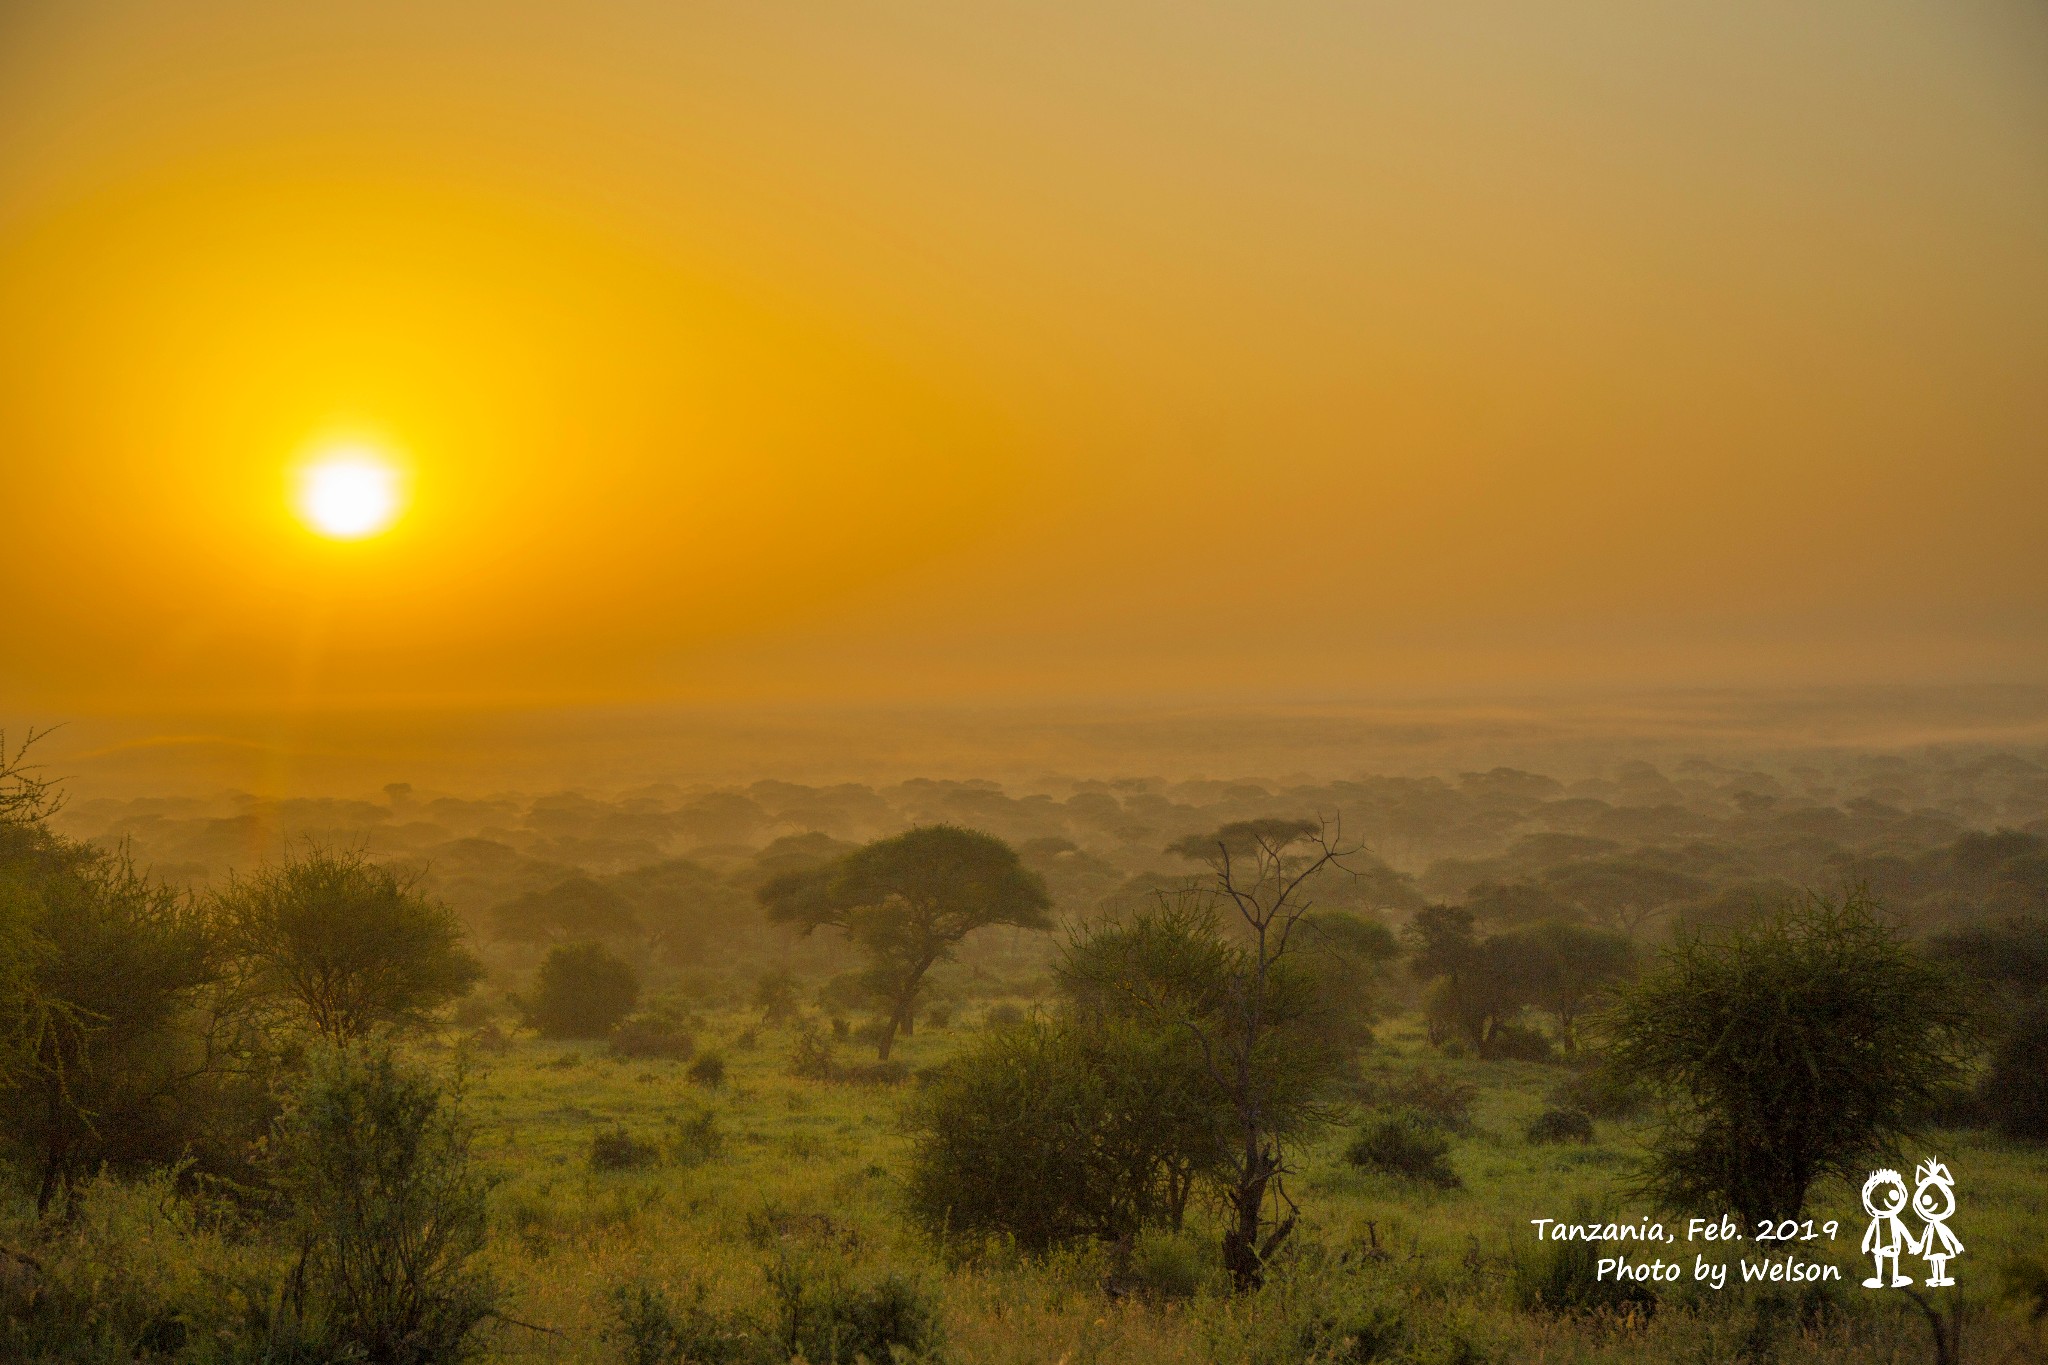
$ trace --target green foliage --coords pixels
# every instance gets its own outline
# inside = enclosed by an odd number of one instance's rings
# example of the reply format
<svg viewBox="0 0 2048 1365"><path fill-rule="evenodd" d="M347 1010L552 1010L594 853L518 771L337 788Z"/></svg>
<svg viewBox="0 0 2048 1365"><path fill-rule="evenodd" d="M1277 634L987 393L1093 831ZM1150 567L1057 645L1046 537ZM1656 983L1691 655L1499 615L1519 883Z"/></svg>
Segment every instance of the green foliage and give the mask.
<svg viewBox="0 0 2048 1365"><path fill-rule="evenodd" d="M215 897L214 912L225 931L241 983L252 995L337 1042L360 1038L378 1026L419 1026L434 1011L467 992L482 977L482 966L462 947L463 929L451 909L418 893L417 882L354 851L328 851L315 847L248 877L234 879Z"/></svg>
<svg viewBox="0 0 2048 1365"><path fill-rule="evenodd" d="M914 1100L907 1119L914 1151L904 1193L912 1214L935 1232L1008 1240L1033 1253L1081 1238L1127 1239L1148 1225L1178 1226L1196 1179L1219 1171L1220 1129L1228 1111L1188 1044L1132 1027L1069 1021L1037 1021L979 1035L969 1050L933 1075Z"/></svg>
<svg viewBox="0 0 2048 1365"><path fill-rule="evenodd" d="M797 1011L797 995L794 977L786 970L775 970L762 975L756 983L752 997L753 1008L759 1011L763 1024L780 1024L794 1017Z"/></svg>
<svg viewBox="0 0 2048 1365"><path fill-rule="evenodd" d="M384 1046L331 1051L315 1057L307 1083L277 1128L273 1181L285 1212L287 1237L301 1255L287 1306L302 1338L356 1350L371 1365L447 1365L476 1357L482 1348L477 1329L496 1312L500 1294L494 1280L474 1262L485 1246L487 1182L470 1156L471 1130L460 1109L459 1096Z"/></svg>
<svg viewBox="0 0 2048 1365"><path fill-rule="evenodd" d="M591 1170L599 1172L614 1172L654 1166L661 1156L656 1145L639 1140L620 1125L593 1135L588 1156L588 1164Z"/></svg>
<svg viewBox="0 0 2048 1365"><path fill-rule="evenodd" d="M144 878L125 858L37 836L0 869L0 885L33 931L35 948L27 964L27 990L44 1008L10 1086L0 1092L0 1133L32 1169L40 1205L47 1205L66 1181L102 1167L128 1172L167 1163L190 1151L215 1171L235 1168L241 1144L268 1120L264 1094L230 996L220 990L226 970L220 938L192 901Z"/></svg>
<svg viewBox="0 0 2048 1365"><path fill-rule="evenodd" d="M793 1257L785 1253L767 1272L772 1316L767 1332L778 1360L799 1357L813 1365L853 1365L858 1361L879 1362L895 1360L898 1352L911 1356L933 1353L940 1340L940 1313L935 1299L921 1284L891 1270L861 1278L838 1257Z"/></svg>
<svg viewBox="0 0 2048 1365"><path fill-rule="evenodd" d="M729 1314L720 1314L707 1306L707 1293L702 1281L694 1281L689 1296L677 1302L663 1287L643 1282L614 1286L607 1297L612 1318L603 1329L602 1337L616 1347L621 1365L738 1365L759 1358L761 1345L755 1332Z"/></svg>
<svg viewBox="0 0 2048 1365"><path fill-rule="evenodd" d="M2011 1256L2000 1267L2001 1289L2004 1297L2016 1305L2029 1321L2037 1327L2048 1322L2048 1243L2031 1250Z"/></svg>
<svg viewBox="0 0 2048 1365"><path fill-rule="evenodd" d="M1200 1292L1214 1269L1213 1254L1190 1235L1162 1228L1147 1228L1137 1235L1130 1249L1124 1283L1141 1297L1154 1302L1173 1302L1192 1298Z"/></svg>
<svg viewBox="0 0 2048 1365"><path fill-rule="evenodd" d="M1442 1069L1424 1066L1398 1073L1375 1075L1361 1082L1357 1088L1357 1097L1372 1107L1391 1110L1407 1109L1420 1114L1436 1125L1450 1132L1465 1133L1471 1129L1471 1109L1479 1088L1472 1083L1458 1081Z"/></svg>
<svg viewBox="0 0 2048 1365"><path fill-rule="evenodd" d="M1997 1129L2008 1136L2035 1141L2048 1140L2048 995L2044 995L2019 1012L1996 1044L1978 1088L1978 1101Z"/></svg>
<svg viewBox="0 0 2048 1365"><path fill-rule="evenodd" d="M1257 1112L1263 1142L1300 1140L1328 1123L1336 1090L1359 1046L1370 1037L1362 1001L1353 989L1352 965L1305 934L1285 956L1270 956L1261 969L1257 950L1223 934L1213 909L1197 900L1168 903L1076 938L1067 945L1054 969L1062 990L1080 1015L1145 1030L1182 1043L1176 1054L1207 1075L1207 1083L1233 1115Z"/></svg>
<svg viewBox="0 0 2048 1365"><path fill-rule="evenodd" d="M824 925L840 928L866 955L870 964L862 979L872 997L883 1002L886 1013L877 1053L886 1061L897 1033L911 1033L926 973L934 964L951 960L960 942L972 931L995 924L1040 929L1049 927L1050 900L1043 879L1023 866L1011 846L992 835L948 825L932 825L871 843L830 864L778 874L756 892L771 921L793 925L807 934Z"/></svg>
<svg viewBox="0 0 2048 1365"><path fill-rule="evenodd" d="M635 1059L688 1060L695 1052L695 1041L682 1021L662 1012L631 1016L620 1022L612 1032L608 1047L609 1054L617 1058Z"/></svg>
<svg viewBox="0 0 2048 1365"><path fill-rule="evenodd" d="M23 1365L115 1365L168 1357L183 1343L203 1343L237 1335L241 1328L230 1290L262 1279L266 1252L241 1234L223 1209L180 1196L181 1168L156 1169L130 1182L107 1174L81 1180L64 1198L61 1217L0 1224L0 1359Z"/></svg>
<svg viewBox="0 0 2048 1365"><path fill-rule="evenodd" d="M640 993L640 979L633 967L599 943L590 942L558 946L550 951L537 972L532 995L521 1004L527 1023L546 1038L603 1038L632 1012Z"/></svg>
<svg viewBox="0 0 2048 1365"><path fill-rule="evenodd" d="M719 1126L716 1111L706 1106L687 1103L670 1118L666 1149L669 1158L681 1167L694 1167L717 1157L724 1151L724 1136Z"/></svg>
<svg viewBox="0 0 2048 1365"><path fill-rule="evenodd" d="M1181 839L1166 850L1208 866L1212 881L1175 900L1163 895L1156 910L1071 943L1058 968L1061 983L1082 1009L1197 1045L1205 1072L1230 1111L1219 1191L1230 1212L1221 1251L1234 1288L1243 1293L1263 1285L1266 1264L1291 1234L1299 1217L1285 1194L1289 1147L1332 1120L1333 1091L1369 1034L1370 996L1360 988L1361 964L1338 937L1320 932L1311 897L1319 879L1345 870L1340 831L1322 820L1260 819L1228 823L1210 834ZM1214 912L1228 906L1232 934L1220 933ZM1266 1204L1273 1195L1289 1212L1269 1217Z"/></svg>
<svg viewBox="0 0 2048 1365"><path fill-rule="evenodd" d="M569 941L615 940L637 937L642 929L625 896L617 889L581 873L544 889L529 891L497 906L492 912L495 937L502 941L539 944Z"/></svg>
<svg viewBox="0 0 2048 1365"><path fill-rule="evenodd" d="M1433 1042L1459 1037L1481 1057L1543 1061L1550 1053L1548 1044L1518 1019L1530 1007L1552 1015L1565 1048L1576 1049L1578 1022L1634 972L1634 945L1623 935L1570 923L1541 922L1481 938L1475 935L1469 909L1438 905L1417 913L1407 932L1412 949L1411 972L1432 984L1427 1009Z"/></svg>
<svg viewBox="0 0 2048 1365"><path fill-rule="evenodd" d="M1648 1101L1644 1089L1618 1073L1603 1061L1579 1070L1551 1087L1548 1098L1552 1107L1581 1111L1596 1119L1617 1119L1632 1118L1643 1111Z"/></svg>
<svg viewBox="0 0 2048 1365"><path fill-rule="evenodd" d="M1445 1189L1456 1188L1462 1183L1448 1161L1450 1142L1438 1126L1414 1111L1400 1110L1370 1118L1346 1150L1346 1160L1362 1169Z"/></svg>
<svg viewBox="0 0 2048 1365"><path fill-rule="evenodd" d="M1546 1240L1530 1246L1518 1246L1513 1262L1512 1287L1516 1303L1526 1311L1558 1315L1604 1314L1619 1317L1643 1317L1657 1310L1659 1296L1650 1284L1629 1279L1598 1277L1598 1263L1607 1250L1630 1251L1630 1244L1610 1244L1589 1240Z"/></svg>
<svg viewBox="0 0 2048 1365"><path fill-rule="evenodd" d="M1578 1143L1587 1144L1594 1140L1594 1128L1591 1116L1580 1110L1564 1108L1551 1108L1543 1111L1525 1127L1525 1138L1532 1144Z"/></svg>
<svg viewBox="0 0 2048 1365"><path fill-rule="evenodd" d="M1971 986L1970 1003L1974 1024L1987 1043L1986 1064L1975 1095L1975 1109L2007 1136L2038 1141L2048 1139L2048 918L2029 913L1939 936L1932 945L1942 960L1952 965Z"/></svg>
<svg viewBox="0 0 2048 1365"><path fill-rule="evenodd" d="M801 1079L827 1081L838 1079L840 1072L833 1043L810 1018L800 1021L795 1032L788 1065L789 1074Z"/></svg>
<svg viewBox="0 0 2048 1365"><path fill-rule="evenodd" d="M1569 1050L1577 1047L1577 1023L1633 975L1637 959L1633 943L1623 934L1561 923L1547 923L1508 936L1493 950L1524 958L1523 980L1530 1005L1555 1019L1559 1038Z"/></svg>
<svg viewBox="0 0 2048 1365"><path fill-rule="evenodd" d="M727 1064L723 1055L715 1051L707 1051L694 1059L685 1073L691 1082L714 1090L723 1085L727 1072Z"/></svg>
<svg viewBox="0 0 2048 1365"><path fill-rule="evenodd" d="M1881 922L1859 892L1838 903L1819 898L1718 938L1683 936L1655 971L1622 997L1606 1024L1615 1072L1653 1088L1664 1101L1665 1123L1642 1175L1647 1188L1676 1208L1731 1209L1746 1221L1797 1216L1813 1181L1825 1175L1855 1176L1918 1126L1956 1072L1958 1014L1949 977L1915 953Z"/></svg>

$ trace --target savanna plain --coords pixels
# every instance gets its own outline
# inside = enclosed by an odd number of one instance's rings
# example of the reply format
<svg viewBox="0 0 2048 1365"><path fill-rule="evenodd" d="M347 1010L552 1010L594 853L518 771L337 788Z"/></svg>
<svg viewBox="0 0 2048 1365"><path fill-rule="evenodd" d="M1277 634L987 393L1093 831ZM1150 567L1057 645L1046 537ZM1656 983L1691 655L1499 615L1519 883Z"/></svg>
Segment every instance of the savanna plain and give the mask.
<svg viewBox="0 0 2048 1365"><path fill-rule="evenodd" d="M365 798L105 797L68 801L11 748L5 833L8 1201L0 1228L0 1352L22 1361L1020 1362L2017 1361L2043 1358L2048 1279L2048 754L1961 748L1607 764L1561 777L1519 769L1333 781L924 781L460 796L395 785ZM1863 1172L1937 1159L1954 1185L1954 1286L1865 1290ZM1672 1242L1539 1240L1533 1221L1667 1227ZM1745 1241L1687 1240L1688 1219L1728 1216ZM1676 1280L1627 1280L1603 1262L1677 1262ZM1728 1266L1725 1287L1694 1280L1698 1260ZM1745 1283L1742 1262L1799 1269Z"/></svg>

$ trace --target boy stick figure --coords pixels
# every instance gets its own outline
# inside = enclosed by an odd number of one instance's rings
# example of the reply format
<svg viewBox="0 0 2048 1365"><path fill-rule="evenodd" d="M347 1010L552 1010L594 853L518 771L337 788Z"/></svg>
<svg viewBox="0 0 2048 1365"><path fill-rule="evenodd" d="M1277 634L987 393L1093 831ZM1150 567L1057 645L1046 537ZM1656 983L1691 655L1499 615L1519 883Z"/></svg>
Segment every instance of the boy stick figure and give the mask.
<svg viewBox="0 0 2048 1365"><path fill-rule="evenodd" d="M1939 1160L1930 1158L1916 1166L1916 1189L1913 1200L1914 1209L1926 1224L1913 1249L1927 1260L1933 1273L1924 1283L1931 1287L1949 1287L1955 1282L1945 1273L1948 1259L1963 1252L1963 1246L1945 1223L1955 1210L1952 1175Z"/></svg>
<svg viewBox="0 0 2048 1365"><path fill-rule="evenodd" d="M1899 1261L1902 1246L1918 1248L1913 1238L1906 1231L1898 1215L1907 1205L1907 1194L1902 1176L1889 1168L1872 1172L1863 1189L1862 1202L1872 1221L1862 1240L1861 1251L1874 1255L1876 1274L1862 1282L1866 1288L1886 1288L1886 1261L1891 1263L1890 1287L1902 1287L1911 1283L1910 1277L1901 1273Z"/></svg>

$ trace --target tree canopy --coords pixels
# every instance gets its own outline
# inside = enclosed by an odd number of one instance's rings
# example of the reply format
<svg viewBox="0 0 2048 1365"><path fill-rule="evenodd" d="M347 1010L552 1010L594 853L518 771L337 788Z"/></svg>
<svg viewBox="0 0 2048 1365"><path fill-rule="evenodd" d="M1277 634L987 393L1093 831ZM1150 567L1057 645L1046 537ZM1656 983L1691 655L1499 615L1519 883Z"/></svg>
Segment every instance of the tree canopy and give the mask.
<svg viewBox="0 0 2048 1365"><path fill-rule="evenodd" d="M869 958L866 984L885 1011L879 1054L886 1060L898 1033L912 1032L918 997L929 968L950 958L960 941L977 929L1000 924L1037 930L1050 927L1050 900L1043 879L1023 866L1014 849L996 836L951 825L932 825L874 841L832 862L782 873L763 884L756 895L772 921L794 926L807 934L825 926L841 929Z"/></svg>
<svg viewBox="0 0 2048 1365"><path fill-rule="evenodd" d="M418 892L416 880L354 852L313 848L245 878L234 878L217 898L219 913L241 971L254 991L333 1040L346 1042L383 1025L415 1026L436 1009L469 990L483 976L481 964L463 948L463 927L450 909Z"/></svg>
<svg viewBox="0 0 2048 1365"><path fill-rule="evenodd" d="M1730 1208L1749 1221L1797 1216L1813 1181L1825 1175L1854 1176L1924 1122L1957 1069L1957 1030L1963 1019L1949 976L1888 928L1860 892L1836 900L1813 898L1721 936L1685 935L1603 1020L1615 1071L1654 1090L1664 1102L1665 1123L1644 1176L1647 1186L1677 1208Z"/></svg>

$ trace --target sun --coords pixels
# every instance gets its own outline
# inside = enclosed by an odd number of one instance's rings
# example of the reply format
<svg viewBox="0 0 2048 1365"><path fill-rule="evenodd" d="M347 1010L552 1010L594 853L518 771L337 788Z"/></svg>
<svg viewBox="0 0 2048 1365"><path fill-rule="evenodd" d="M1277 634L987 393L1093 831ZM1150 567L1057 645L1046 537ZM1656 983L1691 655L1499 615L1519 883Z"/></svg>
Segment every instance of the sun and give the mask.
<svg viewBox="0 0 2048 1365"><path fill-rule="evenodd" d="M325 448L310 457L298 472L296 499L297 511L309 527L321 535L340 540L358 540L385 530L396 518L401 508L401 481L399 471L390 458L373 447L355 444Z"/></svg>

